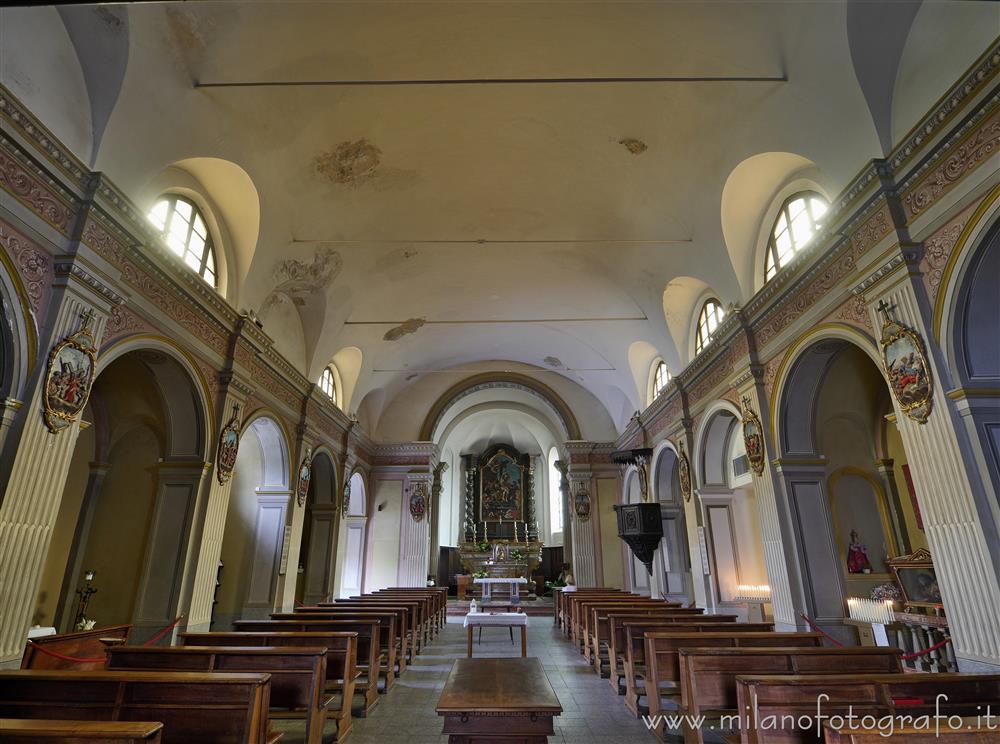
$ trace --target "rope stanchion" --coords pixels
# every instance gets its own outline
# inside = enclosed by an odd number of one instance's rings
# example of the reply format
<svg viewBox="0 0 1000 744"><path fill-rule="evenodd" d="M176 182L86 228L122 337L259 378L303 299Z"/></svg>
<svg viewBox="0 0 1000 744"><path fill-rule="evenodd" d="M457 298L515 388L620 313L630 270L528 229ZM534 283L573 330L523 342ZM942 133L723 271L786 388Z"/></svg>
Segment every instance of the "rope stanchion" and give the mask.
<svg viewBox="0 0 1000 744"><path fill-rule="evenodd" d="M48 649L44 646L32 640L30 642L35 650L51 657L65 661L76 663L98 663L102 664L106 661L104 657L96 658L85 658L68 656Z"/></svg>
<svg viewBox="0 0 1000 744"><path fill-rule="evenodd" d="M801 618L815 631L820 633L837 647L840 648L844 648L844 644L831 636L821 628L810 618L803 613L799 613Z"/></svg>
<svg viewBox="0 0 1000 744"><path fill-rule="evenodd" d="M943 647L952 641L950 637L945 637L943 640L925 649L911 653L902 655L901 658L905 661L910 661L933 652Z"/></svg>
<svg viewBox="0 0 1000 744"><path fill-rule="evenodd" d="M145 647L152 646L160 640L180 622L180 621L184 616L183 614L176 617L171 623L166 626L150 639L141 645Z"/></svg>

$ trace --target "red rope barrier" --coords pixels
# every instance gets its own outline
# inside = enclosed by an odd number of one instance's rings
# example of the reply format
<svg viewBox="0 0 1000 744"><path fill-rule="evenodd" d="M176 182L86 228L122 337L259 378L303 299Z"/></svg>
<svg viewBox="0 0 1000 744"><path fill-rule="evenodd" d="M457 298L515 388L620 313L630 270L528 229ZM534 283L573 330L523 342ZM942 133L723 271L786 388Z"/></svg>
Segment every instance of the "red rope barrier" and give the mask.
<svg viewBox="0 0 1000 744"><path fill-rule="evenodd" d="M68 656L48 649L44 646L32 640L31 643L34 648L42 653L51 657L66 661L77 663L102 663L106 662L104 657L98 658L84 658Z"/></svg>
<svg viewBox="0 0 1000 744"><path fill-rule="evenodd" d="M820 633L834 644L837 648L843 648L844 644L839 641L828 634L807 616L803 613L799 613L800 615L813 630Z"/></svg>
<svg viewBox="0 0 1000 744"><path fill-rule="evenodd" d="M152 646L160 640L171 630L177 625L183 617L183 614L178 616L169 624L160 631L154 636L143 644L143 646Z"/></svg>
<svg viewBox="0 0 1000 744"><path fill-rule="evenodd" d="M946 637L941 641L923 650L908 654L904 654L901 658L906 661L909 661L928 654L941 648L951 642L950 637Z"/></svg>

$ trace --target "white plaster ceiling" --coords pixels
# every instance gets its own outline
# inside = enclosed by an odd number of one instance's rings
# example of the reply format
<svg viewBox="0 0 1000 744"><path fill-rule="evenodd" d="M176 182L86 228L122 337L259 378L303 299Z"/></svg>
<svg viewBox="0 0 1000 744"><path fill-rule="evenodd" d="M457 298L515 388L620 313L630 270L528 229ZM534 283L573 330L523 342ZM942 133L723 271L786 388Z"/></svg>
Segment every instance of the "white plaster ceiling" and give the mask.
<svg viewBox="0 0 1000 744"><path fill-rule="evenodd" d="M492 359L563 376L601 402L618 429L645 403L644 377L629 367L629 347L638 340L652 346L676 373L687 359L691 292L679 292L668 331L663 290L674 279L709 288L725 302L743 302L753 290L748 245L726 245L729 235L749 244L777 186L748 184L735 218L750 225L721 224L722 191L737 165L761 153L787 153L810 166L816 181L834 195L870 159L909 128L898 120L923 113L994 38L998 6L976 2L932 3L867 13L842 2L510 2L434 3L199 2L141 4L61 14L46 8L3 9L3 81L89 162L137 196L170 166L194 158L219 158L245 170L260 201L259 232L252 252L241 245L231 292L240 308L261 309L275 285L279 261L311 265L320 250L336 250L341 262L326 285L300 291L291 309L264 315L265 331L294 346L293 361L313 379L342 348L356 347L362 355L349 406L383 412L414 381ZM787 82L496 85L195 87L200 82L668 76L784 76ZM354 146L354 176L340 182L328 156ZM876 40L897 21L909 28L883 50ZM388 341L386 333L413 317L427 323ZM918 72L935 69L931 83L921 86Z"/></svg>

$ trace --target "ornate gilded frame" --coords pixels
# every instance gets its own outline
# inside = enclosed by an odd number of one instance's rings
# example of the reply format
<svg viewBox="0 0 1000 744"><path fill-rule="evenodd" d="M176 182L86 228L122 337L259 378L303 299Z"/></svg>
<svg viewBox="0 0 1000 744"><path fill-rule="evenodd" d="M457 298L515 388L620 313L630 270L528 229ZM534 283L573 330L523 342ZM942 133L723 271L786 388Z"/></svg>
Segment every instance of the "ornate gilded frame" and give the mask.
<svg viewBox="0 0 1000 744"><path fill-rule="evenodd" d="M305 504L311 479L312 464L311 466L312 452L310 447L306 453L298 469L296 492L298 505L302 508Z"/></svg>
<svg viewBox="0 0 1000 744"><path fill-rule="evenodd" d="M883 322L880 340L880 354L885 374L894 398L902 411L910 418L921 424L926 423L933 406L933 376L927 357L923 339L912 329L890 318L888 313L889 307L882 301L877 309L883 314ZM918 373L922 372L925 377L926 390L914 399L904 401L889 359L889 350L895 343L906 340L911 346L911 353L919 364Z"/></svg>
<svg viewBox="0 0 1000 744"><path fill-rule="evenodd" d="M757 476L762 475L766 459L762 425L758 416L751 406L748 398L744 396L742 400L742 414L741 425L747 457L753 471Z"/></svg>
<svg viewBox="0 0 1000 744"><path fill-rule="evenodd" d="M89 310L81 315L81 326L76 332L64 338L54 346L50 352L46 369L43 393L43 413L46 426L51 433L58 433L73 424L86 406L96 374L96 340L90 329L90 324L94 318L94 312ZM54 391L54 375L58 371L56 366L66 350L72 350L82 355L89 366L83 381L77 381L79 398L69 405L64 400L60 402Z"/></svg>
<svg viewBox="0 0 1000 744"><path fill-rule="evenodd" d="M239 447L241 423L239 419L239 405L234 403L232 416L220 431L216 456L216 472L219 483L224 486L230 479L234 468Z"/></svg>
<svg viewBox="0 0 1000 744"><path fill-rule="evenodd" d="M680 486L681 494L685 502L690 501L692 494L692 486L690 462L684 448L682 440L678 446L677 452L678 468L678 477Z"/></svg>

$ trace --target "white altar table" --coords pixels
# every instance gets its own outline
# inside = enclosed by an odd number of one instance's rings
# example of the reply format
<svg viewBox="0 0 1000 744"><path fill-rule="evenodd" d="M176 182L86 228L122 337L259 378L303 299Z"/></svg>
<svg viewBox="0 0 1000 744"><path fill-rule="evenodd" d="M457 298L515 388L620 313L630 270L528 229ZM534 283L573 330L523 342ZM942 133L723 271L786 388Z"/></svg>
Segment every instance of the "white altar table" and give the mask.
<svg viewBox="0 0 1000 744"><path fill-rule="evenodd" d="M519 602L519 586L528 583L527 579L523 577L513 577L499 578L487 577L485 578L474 578L474 584L483 584L483 601L487 602L491 600L491 587L495 584L509 584L511 593L511 602Z"/></svg>
<svg viewBox="0 0 1000 744"><path fill-rule="evenodd" d="M513 639L512 631L513 627L519 627L521 635L521 656L526 658L526 630L528 623L528 614L517 612L498 612L494 613L478 612L466 614L463 625L467 632L467 657L472 658L473 631L476 626L480 627L480 640L483 626L493 626L506 627L510 629L512 643Z"/></svg>

